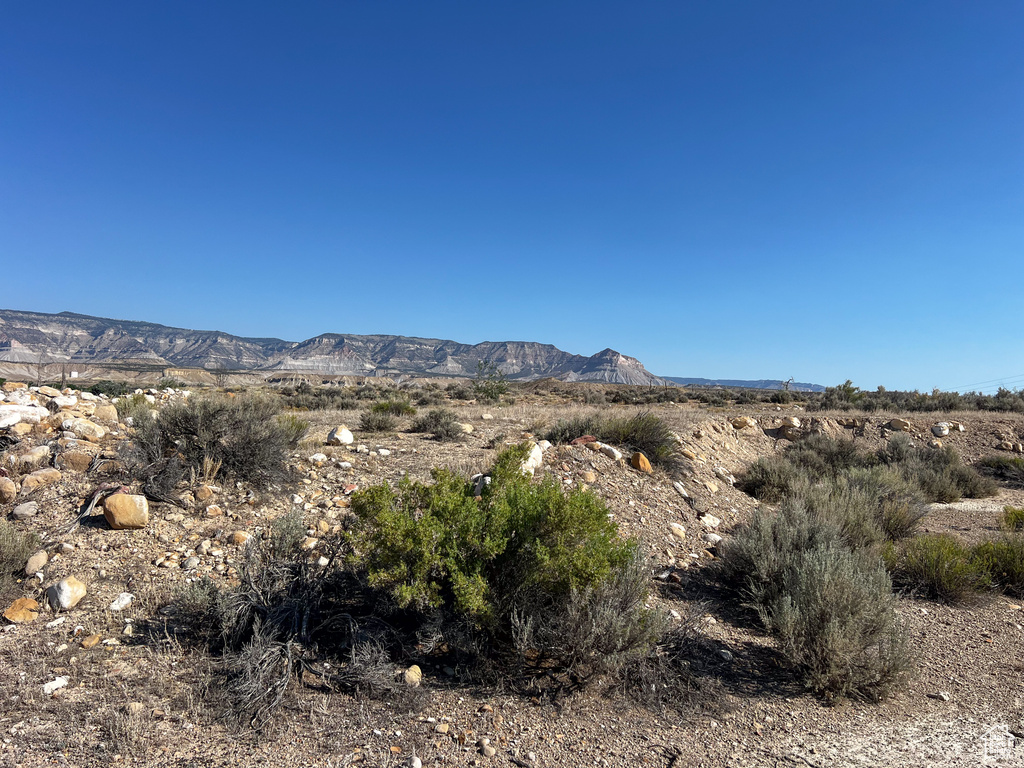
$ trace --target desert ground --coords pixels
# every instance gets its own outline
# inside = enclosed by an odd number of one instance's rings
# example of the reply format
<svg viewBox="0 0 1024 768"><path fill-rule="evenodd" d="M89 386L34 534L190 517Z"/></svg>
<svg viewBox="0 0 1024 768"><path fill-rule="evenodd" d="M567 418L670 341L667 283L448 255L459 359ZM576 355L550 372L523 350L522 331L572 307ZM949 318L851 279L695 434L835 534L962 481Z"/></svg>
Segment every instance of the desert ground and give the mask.
<svg viewBox="0 0 1024 768"><path fill-rule="evenodd" d="M103 435L68 437L58 419L0 431L5 472L22 487L0 505L0 512L18 532L35 534L48 558L35 576L22 571L4 596L4 609L18 597L37 599L38 615L29 621L4 621L0 633L0 765L303 766L425 766L750 766L1024 766L1024 700L1024 614L1020 600L995 593L961 606L901 594L897 610L909 633L915 661L912 678L883 703L854 700L828 702L806 690L784 667L773 639L703 575L716 556L703 534L730 535L760 504L732 484L756 458L774 454L790 444L779 432L783 417L797 417L805 430L818 430L874 449L885 444L893 416L908 419L914 439L926 443L936 422L960 422L965 427L943 439L970 465L1024 434L1024 417L980 412L909 414L805 411L799 403L710 406L672 403L642 406L663 419L680 438L678 466L646 472L580 444L547 447L537 476L551 475L566 487L587 485L605 501L622 535L638 538L650 562L653 601L677 622L694 616L701 637L700 696L652 708L598 684L537 689L474 683L455 669L425 665L417 697L398 700L357 696L330 690L309 675L294 675L276 714L260 729L232 716L214 656L189 643L176 625L174 601L187 584L203 576L228 589L236 579L245 548L279 516L299 510L309 531L313 558L347 513L348 492L406 476L427 481L432 467L449 467L468 477L486 470L502 445L534 438L569 413L638 411L637 405L587 405L542 390L518 394L515 403L446 402L472 430L450 443L409 431L411 416L387 433L360 433L358 410L303 412L310 430L287 460L296 477L289 485L261 491L217 478L193 478L177 505L150 500L146 527L113 531L98 508L78 520L95 488L117 475L117 447L130 433L104 398L88 400L69 390L52 413L101 425ZM1003 506L1024 506L1024 489L1002 483L996 497L930 505L920 530L951 533L969 543L997 533ZM69 576L85 584L86 596L69 610L51 610L46 590ZM327 446L328 433L343 423L355 433L352 445ZM20 465L17 458L45 444L50 450L36 465ZM36 487L26 489L24 479L43 467L57 470ZM135 596L127 608L110 610L123 592ZM153 390L156 404L179 396ZM32 514L13 512L27 502L37 502ZM672 533L673 523L686 528L685 540Z"/></svg>

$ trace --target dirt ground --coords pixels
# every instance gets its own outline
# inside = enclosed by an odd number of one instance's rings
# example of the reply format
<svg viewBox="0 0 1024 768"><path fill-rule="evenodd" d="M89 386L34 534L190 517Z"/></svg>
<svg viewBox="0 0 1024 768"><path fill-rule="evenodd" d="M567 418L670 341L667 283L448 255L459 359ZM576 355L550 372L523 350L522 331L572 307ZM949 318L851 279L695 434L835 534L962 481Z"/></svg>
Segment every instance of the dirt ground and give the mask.
<svg viewBox="0 0 1024 768"><path fill-rule="evenodd" d="M448 466L467 474L485 469L502 445L539 433L545 425L585 408L537 396L507 406L451 405L473 430L459 443L440 443L415 433L360 434L358 412L311 412L312 429L291 460L303 477L295 486L264 494L228 484L212 487L213 497L183 509L154 502L146 530L109 530L100 514L67 531L97 477L65 468L61 481L32 493L40 513L12 525L41 536L50 555L42 580L25 577L12 595L41 597L42 589L72 574L87 584L88 594L74 609L56 616L45 607L34 622L0 627L0 765L295 766L405 766L414 755L426 766L735 766L1024 766L1024 616L1020 602L997 595L962 608L903 595L898 608L912 639L918 666L910 683L881 705L854 701L831 707L802 690L782 666L772 641L734 605L708 590L700 571L713 559L702 541L704 514L718 517L722 536L751 513L757 503L728 482L754 460L789 444L775 435L784 415L876 448L891 434L883 426L895 414L805 413L798 408L762 405L719 409L670 404L651 407L679 436L689 458L671 475L657 469L649 475L581 446L554 446L546 451L542 470L569 486L586 483L606 501L623 534L640 538L648 552L658 600L666 611L698 611L707 646L728 652L703 672L723 690L715 706L657 713L593 688L553 700L459 684L458 675L425 666L422 698L411 712L387 701L352 698L296 678L272 724L260 732L229 719L211 658L186 647L170 632L155 638L134 628L161 618L160 606L188 581L204 575L230 585L243 548L229 542L236 530L258 536L272 519L298 507L313 532L330 530L346 512L345 487L396 481L405 474L425 480L433 466ZM967 412L907 416L922 441L937 421L960 421L966 428L943 439L969 463L994 452L1001 439L1024 436L1024 418L1012 415ZM971 542L995 533L1003 505L1024 506L1024 489L1003 487L996 498L931 506L921 529L951 532ZM344 422L356 433L352 447L326 447L327 432ZM124 435L124 426L116 426L92 451L111 450ZM137 597L127 610L112 613L110 603L123 591ZM55 435L31 434L9 453L55 439ZM498 752L486 758L475 743L486 736ZM48 695L42 686L63 675L68 685ZM753 416L758 426L735 429L733 417ZM687 528L685 542L671 535L672 522ZM97 633L102 641L85 649L81 640ZM5 517L25 498L0 506ZM852 416L862 423L848 428L837 423Z"/></svg>

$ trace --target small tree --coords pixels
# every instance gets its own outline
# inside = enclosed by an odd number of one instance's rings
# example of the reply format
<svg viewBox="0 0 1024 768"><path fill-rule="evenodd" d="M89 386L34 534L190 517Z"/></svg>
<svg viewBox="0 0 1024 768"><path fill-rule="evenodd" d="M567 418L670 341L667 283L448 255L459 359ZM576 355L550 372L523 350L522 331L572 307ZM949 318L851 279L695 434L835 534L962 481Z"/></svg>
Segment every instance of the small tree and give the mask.
<svg viewBox="0 0 1024 768"><path fill-rule="evenodd" d="M505 375L494 362L482 360L478 362L476 378L473 384L474 393L477 398L489 402L498 402L502 396L508 391L508 382Z"/></svg>

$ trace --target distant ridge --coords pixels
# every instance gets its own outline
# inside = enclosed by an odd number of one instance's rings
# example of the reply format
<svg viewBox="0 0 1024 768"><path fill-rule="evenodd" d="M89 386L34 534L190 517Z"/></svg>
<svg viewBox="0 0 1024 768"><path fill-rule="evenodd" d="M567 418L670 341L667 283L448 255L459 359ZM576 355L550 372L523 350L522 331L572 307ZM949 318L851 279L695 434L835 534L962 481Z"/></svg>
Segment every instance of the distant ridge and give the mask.
<svg viewBox="0 0 1024 768"><path fill-rule="evenodd" d="M68 364L101 366L108 365L200 369L212 372L256 372L268 377L278 374L317 374L336 376L474 377L479 361L493 364L512 380L531 380L549 377L566 380L670 387L671 383L648 372L640 361L607 348L590 357L567 353L549 344L515 341L487 342L471 345L448 340L388 335L322 334L297 343L274 338L244 338L218 331L203 331L175 328L147 322L108 319L68 312L54 314L0 309L0 365Z"/></svg>
<svg viewBox="0 0 1024 768"><path fill-rule="evenodd" d="M755 389L784 389L786 382L779 380L734 380L674 377L662 377L672 382L685 386L689 385L714 387L714 386ZM822 392L827 388L822 385L798 382L792 382L788 387L791 391L812 392Z"/></svg>

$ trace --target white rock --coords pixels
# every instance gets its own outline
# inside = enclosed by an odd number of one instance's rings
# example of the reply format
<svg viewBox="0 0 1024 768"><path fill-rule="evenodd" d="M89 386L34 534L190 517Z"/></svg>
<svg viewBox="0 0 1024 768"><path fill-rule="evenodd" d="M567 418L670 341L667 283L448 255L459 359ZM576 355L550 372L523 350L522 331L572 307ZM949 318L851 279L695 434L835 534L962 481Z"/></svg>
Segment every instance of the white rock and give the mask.
<svg viewBox="0 0 1024 768"><path fill-rule="evenodd" d="M686 540L686 528L681 524L673 522L669 527L671 535L680 540Z"/></svg>
<svg viewBox="0 0 1024 768"><path fill-rule="evenodd" d="M715 468L715 474L723 481L731 485L735 485L737 479L725 468L720 466Z"/></svg>
<svg viewBox="0 0 1024 768"><path fill-rule="evenodd" d="M722 541L722 536L714 533L707 533L703 535L703 540L713 546L717 544Z"/></svg>
<svg viewBox="0 0 1024 768"><path fill-rule="evenodd" d="M352 433L344 424L331 430L326 441L328 445L350 445L355 441Z"/></svg>
<svg viewBox="0 0 1024 768"><path fill-rule="evenodd" d="M600 449L601 453L615 461L622 459L622 453L612 446L605 444L601 444Z"/></svg>
<svg viewBox="0 0 1024 768"><path fill-rule="evenodd" d="M291 503L297 505L302 504L304 500L302 496L294 493L291 497Z"/></svg>
<svg viewBox="0 0 1024 768"><path fill-rule="evenodd" d="M677 481L673 483L673 487L684 499L688 499L689 495L681 481Z"/></svg>
<svg viewBox="0 0 1024 768"><path fill-rule="evenodd" d="M931 427L931 433L937 437L943 437L948 436L950 429L949 423L941 422Z"/></svg>
<svg viewBox="0 0 1024 768"><path fill-rule="evenodd" d="M79 400L73 396L66 396L62 395L53 398L51 402L59 408L70 408L76 405Z"/></svg>
<svg viewBox="0 0 1024 768"><path fill-rule="evenodd" d="M391 455L391 451L389 449L379 448L377 450L378 455L382 457L386 457Z"/></svg>
<svg viewBox="0 0 1024 768"><path fill-rule="evenodd" d="M328 460L328 458L325 454L321 453L316 453L310 456L309 456L308 460L313 463L322 463Z"/></svg>
<svg viewBox="0 0 1024 768"><path fill-rule="evenodd" d="M67 686L69 682L69 678L65 676L61 676L47 683L43 686L44 695L51 695L58 690Z"/></svg>
<svg viewBox="0 0 1024 768"><path fill-rule="evenodd" d="M547 440L542 440L536 444L539 446L542 451L548 450L553 445Z"/></svg>
<svg viewBox="0 0 1024 768"><path fill-rule="evenodd" d="M134 600L134 596L132 593L122 592L118 596L109 606L109 610L115 612L121 611L129 607Z"/></svg>
<svg viewBox="0 0 1024 768"><path fill-rule="evenodd" d="M528 455L521 465L521 470L524 475L532 476L535 472L535 470L540 468L543 463L543 450L539 444L533 444Z"/></svg>
<svg viewBox="0 0 1024 768"><path fill-rule="evenodd" d="M718 518L710 514L705 514L700 518L700 522L708 527L713 529L719 527L722 521Z"/></svg>

